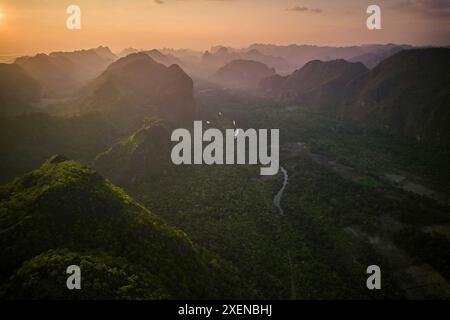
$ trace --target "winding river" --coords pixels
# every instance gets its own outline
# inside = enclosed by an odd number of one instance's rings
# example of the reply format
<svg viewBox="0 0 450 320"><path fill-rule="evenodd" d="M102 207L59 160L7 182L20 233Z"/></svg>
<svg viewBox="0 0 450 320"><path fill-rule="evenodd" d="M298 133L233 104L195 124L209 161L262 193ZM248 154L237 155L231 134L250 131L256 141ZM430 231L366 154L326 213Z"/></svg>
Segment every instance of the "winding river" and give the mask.
<svg viewBox="0 0 450 320"><path fill-rule="evenodd" d="M283 174L284 179L283 180L283 184L281 188L275 196L274 199L274 204L278 211L281 216L284 216L284 212L281 206L281 201L283 193L288 183L288 179L289 179L288 173L286 169L282 167L280 167L281 170ZM292 300L296 300L296 292L297 292L295 283L293 275L293 270L291 254L289 249L286 250L289 264L290 281L291 291L291 295L290 299Z"/></svg>
<svg viewBox="0 0 450 320"><path fill-rule="evenodd" d="M288 183L288 173L286 169L282 167L280 167L280 168L283 173L284 178L282 187L281 188L275 196L274 199L274 204L276 208L277 208L280 215L284 215L284 212L281 206L281 199L284 191Z"/></svg>

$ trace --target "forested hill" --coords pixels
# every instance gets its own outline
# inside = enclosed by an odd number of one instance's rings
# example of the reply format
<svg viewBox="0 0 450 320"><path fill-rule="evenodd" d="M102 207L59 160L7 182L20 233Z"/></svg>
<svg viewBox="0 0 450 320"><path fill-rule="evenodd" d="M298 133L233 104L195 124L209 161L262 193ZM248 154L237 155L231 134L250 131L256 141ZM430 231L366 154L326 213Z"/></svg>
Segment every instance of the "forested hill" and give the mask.
<svg viewBox="0 0 450 320"><path fill-rule="evenodd" d="M83 299L87 298L122 299L192 298L239 298L241 294L233 268L216 256L208 253L196 245L181 231L168 225L121 190L95 172L61 156L55 156L47 161L38 169L0 188L0 295L4 298L24 298ZM66 290L66 268L71 264L80 265L82 272L83 290Z"/></svg>
<svg viewBox="0 0 450 320"><path fill-rule="evenodd" d="M261 81L260 88L264 93L283 103L293 103L312 109L360 120L364 123L372 125L388 131L423 143L450 146L450 93L448 89L450 81L450 48L428 48L401 51L384 60L372 70L368 70L360 63L351 63L343 60L327 61L313 61L286 77L274 76Z"/></svg>

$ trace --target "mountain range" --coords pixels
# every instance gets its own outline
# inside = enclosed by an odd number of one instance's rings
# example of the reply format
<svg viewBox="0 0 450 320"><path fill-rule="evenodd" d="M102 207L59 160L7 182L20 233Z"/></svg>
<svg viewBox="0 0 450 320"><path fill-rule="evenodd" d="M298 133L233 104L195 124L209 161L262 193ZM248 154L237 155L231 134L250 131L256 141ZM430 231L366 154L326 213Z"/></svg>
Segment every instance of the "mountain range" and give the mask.
<svg viewBox="0 0 450 320"><path fill-rule="evenodd" d="M253 44L246 50L257 50L262 53L267 55L278 56L286 60L292 66L297 69L303 66L310 61L315 60L320 60L325 61L342 59L354 62L362 62L370 69L384 59L397 52L403 50L412 49L412 46L407 45L387 44L382 45L378 44L357 46L339 47L324 46L304 45L296 45L296 44L284 46L268 44Z"/></svg>
<svg viewBox="0 0 450 320"><path fill-rule="evenodd" d="M294 103L356 119L422 142L448 143L448 96L446 92L448 48L411 49L404 45L373 45L349 47L283 46L255 44L246 49L237 49L217 47L204 54L199 66L203 76L207 75L202 68L206 65L213 71L208 79L232 88L253 89L259 85L265 96L286 103ZM115 124L125 128L130 133L140 128L144 118L156 116L171 122L182 122L193 118L200 107L194 96L194 80L176 62L185 64L190 73L195 64L183 62L182 53L193 55L192 52L166 50L167 55L156 49L134 53L119 59L106 47L65 53L58 52L18 58L13 65L5 64L0 66L2 115L11 115L40 110L38 102L44 98L73 95L76 91L75 100L58 108L63 112L82 113L95 111L105 114ZM290 65L298 64L303 66L287 76L274 74L281 60L273 57L279 57ZM254 59L246 60L241 57L250 57ZM180 55L175 57L170 52Z"/></svg>
<svg viewBox="0 0 450 320"><path fill-rule="evenodd" d="M440 145L450 144L450 96L448 88L450 69L450 48L430 48L428 49L416 49L400 51L379 63L374 69L369 70L361 63L348 62L343 60L309 62L304 67L285 77L276 75L261 81L260 88L266 95L284 103L297 104L341 116L349 117L394 133L416 140L421 143L428 143Z"/></svg>
<svg viewBox="0 0 450 320"><path fill-rule="evenodd" d="M410 152L396 158L402 140L380 131L409 139L406 149L420 150L429 159L428 144L445 150L450 146L450 48L412 49L401 44L335 48L334 47L253 45L250 48L236 49L219 46L204 54L189 50L126 50L117 56L106 47L63 53L18 58L14 64L0 64L0 299L238 299L238 298L329 297L333 298L348 294L351 297L378 297L355 284L364 283L367 258L378 257L367 250L373 232L385 224L385 214L407 232L416 223L422 233L424 212L429 213L426 228L449 219L440 217L445 208L404 191L407 186L414 188L412 174L385 174L405 168L434 167L422 159L422 153ZM208 126L224 129L236 125L251 128L281 128L282 144L279 147L289 173L289 184L282 199L286 215L278 215L272 199L281 186L281 175L261 180L251 166L175 166L170 161L170 130L181 127L190 128L194 119L203 120ZM443 242L430 242L422 247L420 265L429 263L445 275L446 258L438 250ZM66 290L67 265L82 266L82 290L78 292ZM383 167L381 173L361 164L386 152L387 162L395 162L394 169ZM408 158L420 157L414 166L407 167ZM45 108L45 101L54 101L52 108ZM372 149L360 147L364 143L376 145ZM399 181L396 186L386 180L389 177ZM356 141L359 135L377 133ZM423 243L420 237L408 245ZM333 291L345 287L344 294ZM344 153L333 155L334 148Z"/></svg>
<svg viewBox="0 0 450 320"><path fill-rule="evenodd" d="M111 52L109 48L101 46L95 49L83 50L71 52L55 52L48 54L41 54L31 57L20 57L16 59L14 63L22 67L33 78L41 85L44 91L44 95L48 97L59 97L69 95L74 93L105 70L108 65L118 58Z"/></svg>
<svg viewBox="0 0 450 320"><path fill-rule="evenodd" d="M220 47L212 52L207 51L203 54L202 59L202 64L211 68L218 69L233 61L238 60L249 60L257 62L264 64L280 73L284 73L289 72L292 68L287 61L280 57L262 54L262 53L255 49L250 50L246 51L235 51L224 47Z"/></svg>

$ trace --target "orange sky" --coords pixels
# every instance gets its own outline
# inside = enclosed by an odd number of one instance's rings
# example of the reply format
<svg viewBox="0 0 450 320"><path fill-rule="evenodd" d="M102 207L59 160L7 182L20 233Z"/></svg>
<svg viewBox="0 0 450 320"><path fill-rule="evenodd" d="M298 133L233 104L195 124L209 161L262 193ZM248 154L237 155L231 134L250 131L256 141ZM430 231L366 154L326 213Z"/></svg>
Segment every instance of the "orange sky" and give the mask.
<svg viewBox="0 0 450 320"><path fill-rule="evenodd" d="M450 0L384 0L376 1L352 0L167 0L0 0L0 54L27 54L60 50L71 50L106 45L117 51L127 47L150 49L164 47L205 49L218 44L237 47L243 47L253 43L337 45L341 46L368 43L386 43L390 42L425 45L450 45ZM383 31L368 31L365 26L367 4L378 4L382 9ZM66 7L71 4L79 5L82 12L82 29L75 31L66 30Z"/></svg>

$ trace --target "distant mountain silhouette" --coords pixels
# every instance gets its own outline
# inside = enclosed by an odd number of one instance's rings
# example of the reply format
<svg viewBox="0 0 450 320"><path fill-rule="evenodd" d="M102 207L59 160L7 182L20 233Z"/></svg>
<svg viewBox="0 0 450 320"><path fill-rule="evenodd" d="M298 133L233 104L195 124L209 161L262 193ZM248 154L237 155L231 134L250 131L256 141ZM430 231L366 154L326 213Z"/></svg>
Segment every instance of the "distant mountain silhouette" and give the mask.
<svg viewBox="0 0 450 320"><path fill-rule="evenodd" d="M157 62L162 64L166 66L169 66L173 64L178 64L180 65L184 63L179 59L169 53L164 54L159 50L155 49L149 50L140 50L133 48L127 48L123 50L122 50L118 57L125 57L131 54L138 53L144 53L148 55L150 57Z"/></svg>
<svg viewBox="0 0 450 320"><path fill-rule="evenodd" d="M308 63L306 65L289 76L283 77L277 75L261 81L260 87L264 92L277 99L287 103L292 103L314 107L327 107L331 108L337 105L342 100L343 88L351 81L355 78L369 71L362 63L353 63L342 60L336 60L324 62L316 60Z"/></svg>
<svg viewBox="0 0 450 320"><path fill-rule="evenodd" d="M292 67L282 58L263 54L257 50L254 49L246 51L233 51L230 49L223 47L216 47L213 53L206 51L202 58L202 64L216 69L224 66L232 61L237 60L250 60L254 61L259 62L266 65L271 68L274 68L277 72L284 73L288 73L292 71Z"/></svg>
<svg viewBox="0 0 450 320"><path fill-rule="evenodd" d="M182 61L174 57L173 55L169 54L164 54L159 51L160 50L152 49L154 50L145 51L143 52L150 56L153 60L166 66L169 66L173 64L177 64L181 65Z"/></svg>
<svg viewBox="0 0 450 320"><path fill-rule="evenodd" d="M248 50L257 50L262 53L267 55L278 56L282 58L295 68L299 68L313 60L319 60L326 61L342 59L354 62L362 62L370 68L380 61L378 58L385 58L393 53L392 50L410 49L412 46L391 44L381 45L376 44L372 45L341 47L322 46L302 45L293 45L283 46L268 44L254 44L249 46Z"/></svg>
<svg viewBox="0 0 450 320"><path fill-rule="evenodd" d="M131 54L140 52L143 51L138 49L132 48L126 48L124 49L118 54L119 58L125 57Z"/></svg>
<svg viewBox="0 0 450 320"><path fill-rule="evenodd" d="M187 63L190 64L196 64L200 63L203 52L198 51L189 49L182 49L162 48L164 49L159 49L160 52L166 55L170 55L182 61L184 65L185 64Z"/></svg>
<svg viewBox="0 0 450 320"><path fill-rule="evenodd" d="M193 95L193 80L177 65L172 65L168 67L156 62L145 53L135 53L120 59L112 64L84 90L82 99L77 103L79 108L83 111L97 110L109 115L111 119L120 124L129 125L142 123L142 117L153 116L159 116L164 119L172 121L181 121L193 118L197 105Z"/></svg>
<svg viewBox="0 0 450 320"><path fill-rule="evenodd" d="M389 57L401 51L407 49L412 48L408 46L395 46L397 45L389 46L384 46L380 45L379 47L375 46L372 46L373 50L369 52L350 58L348 61L353 62L361 62L370 69L372 69L377 66L380 62Z"/></svg>
<svg viewBox="0 0 450 320"><path fill-rule="evenodd" d="M39 101L41 94L41 88L38 82L33 79L22 67L14 64L0 64L0 116L12 115L16 115L33 110L33 104Z"/></svg>
<svg viewBox="0 0 450 320"><path fill-rule="evenodd" d="M33 57L19 57L14 62L24 68L44 89L46 96L53 97L59 97L72 94L103 72L110 63L118 58L106 47L99 47L95 49L83 50L71 52L55 52L48 54L39 54Z"/></svg>
<svg viewBox="0 0 450 320"><path fill-rule="evenodd" d="M262 63L249 60L234 60L218 70L215 75L214 79L219 82L229 87L243 89L256 89L260 81L275 74L275 70L270 68Z"/></svg>

